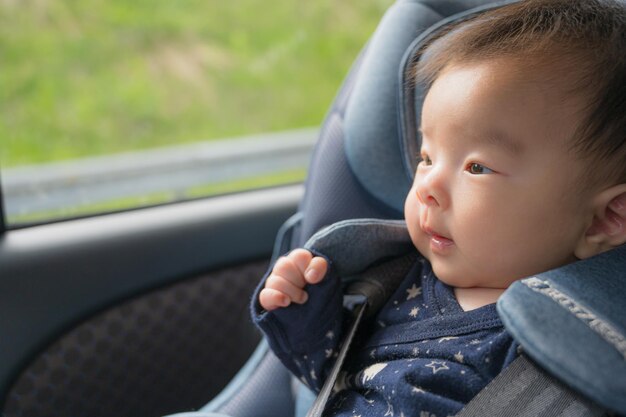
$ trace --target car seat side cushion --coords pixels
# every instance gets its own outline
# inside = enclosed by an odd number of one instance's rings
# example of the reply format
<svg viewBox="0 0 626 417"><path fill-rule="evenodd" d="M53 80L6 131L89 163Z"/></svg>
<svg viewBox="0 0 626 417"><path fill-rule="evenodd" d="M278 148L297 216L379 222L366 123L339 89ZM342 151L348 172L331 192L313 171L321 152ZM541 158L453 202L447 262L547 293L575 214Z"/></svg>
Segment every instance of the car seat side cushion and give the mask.
<svg viewBox="0 0 626 417"><path fill-rule="evenodd" d="M605 407L626 415L626 303L626 245L617 248L594 257L584 260L516 282L503 295L496 306L507 329L522 346L525 352L541 366L560 380Z"/></svg>
<svg viewBox="0 0 626 417"><path fill-rule="evenodd" d="M345 116L345 147L349 165L361 184L377 199L392 208L402 212L404 199L411 184L411 178L405 171L400 140L400 130L398 117L399 107L398 95L400 80L398 76L398 69L406 50L419 33L441 19L442 16L420 3L412 1L402 1L396 3L388 10L369 43Z"/></svg>

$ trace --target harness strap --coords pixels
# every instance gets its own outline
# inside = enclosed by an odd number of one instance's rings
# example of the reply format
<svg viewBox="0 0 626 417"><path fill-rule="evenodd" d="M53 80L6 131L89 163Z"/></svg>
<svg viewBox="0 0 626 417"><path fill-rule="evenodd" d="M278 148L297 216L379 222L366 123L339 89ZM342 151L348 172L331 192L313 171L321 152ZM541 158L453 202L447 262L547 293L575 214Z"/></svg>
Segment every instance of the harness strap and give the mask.
<svg viewBox="0 0 626 417"><path fill-rule="evenodd" d="M350 329L345 338L336 360L320 392L316 398L312 406L307 413L305 417L320 417L322 414L342 366L353 338L364 314L366 305L366 300L364 300L355 307L356 318L351 325Z"/></svg>
<svg viewBox="0 0 626 417"><path fill-rule="evenodd" d="M605 416L605 410L589 401L561 383L531 362L526 356L522 355L516 359L469 402L456 417L507 417L511 416L522 417L598 417Z"/></svg>
<svg viewBox="0 0 626 417"><path fill-rule="evenodd" d="M320 417L323 412L345 359L354 336L363 318L371 317L380 310L387 300L391 296L417 259L417 253L411 253L407 255L372 266L356 276L346 278L349 283L346 289L346 294L344 298L344 305L349 306L355 317L344 339L336 360L320 392L305 417Z"/></svg>

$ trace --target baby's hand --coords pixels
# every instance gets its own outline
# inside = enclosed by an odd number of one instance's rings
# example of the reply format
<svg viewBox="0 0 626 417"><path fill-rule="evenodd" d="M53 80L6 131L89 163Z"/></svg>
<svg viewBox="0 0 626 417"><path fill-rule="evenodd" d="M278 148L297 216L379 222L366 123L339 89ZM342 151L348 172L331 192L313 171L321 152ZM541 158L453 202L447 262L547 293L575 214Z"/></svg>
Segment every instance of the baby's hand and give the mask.
<svg viewBox="0 0 626 417"><path fill-rule="evenodd" d="M309 297L303 286L309 284L318 284L324 277L327 270L327 261L322 257L317 256L315 257L308 251L304 249L296 249L287 255L278 259L271 273L267 279L264 287L259 294L259 301L261 305L267 312L282 307L286 307L292 302L299 304L305 303Z"/></svg>

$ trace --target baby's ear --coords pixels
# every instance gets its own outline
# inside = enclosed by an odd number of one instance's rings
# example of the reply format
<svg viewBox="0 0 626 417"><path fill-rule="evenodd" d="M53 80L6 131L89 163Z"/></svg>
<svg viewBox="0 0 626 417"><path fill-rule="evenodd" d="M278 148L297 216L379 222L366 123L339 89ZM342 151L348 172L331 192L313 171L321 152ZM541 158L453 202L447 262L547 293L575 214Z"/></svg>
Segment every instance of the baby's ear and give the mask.
<svg viewBox="0 0 626 417"><path fill-rule="evenodd" d="M626 184L620 184L614 186L599 193L596 197L594 204L594 217L583 238L577 247L575 254L579 259L584 259L619 246L626 242Z"/></svg>

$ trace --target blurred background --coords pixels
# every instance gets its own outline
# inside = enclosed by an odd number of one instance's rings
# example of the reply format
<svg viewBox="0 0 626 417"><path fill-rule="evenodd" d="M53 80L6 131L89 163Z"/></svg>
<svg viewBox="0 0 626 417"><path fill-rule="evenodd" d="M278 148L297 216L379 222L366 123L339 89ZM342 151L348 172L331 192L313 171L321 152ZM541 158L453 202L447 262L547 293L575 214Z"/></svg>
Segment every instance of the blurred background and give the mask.
<svg viewBox="0 0 626 417"><path fill-rule="evenodd" d="M300 181L304 178L310 150L324 116L348 69L380 19L391 0L344 1L242 0L0 0L0 170L5 218L9 228L32 224Z"/></svg>

